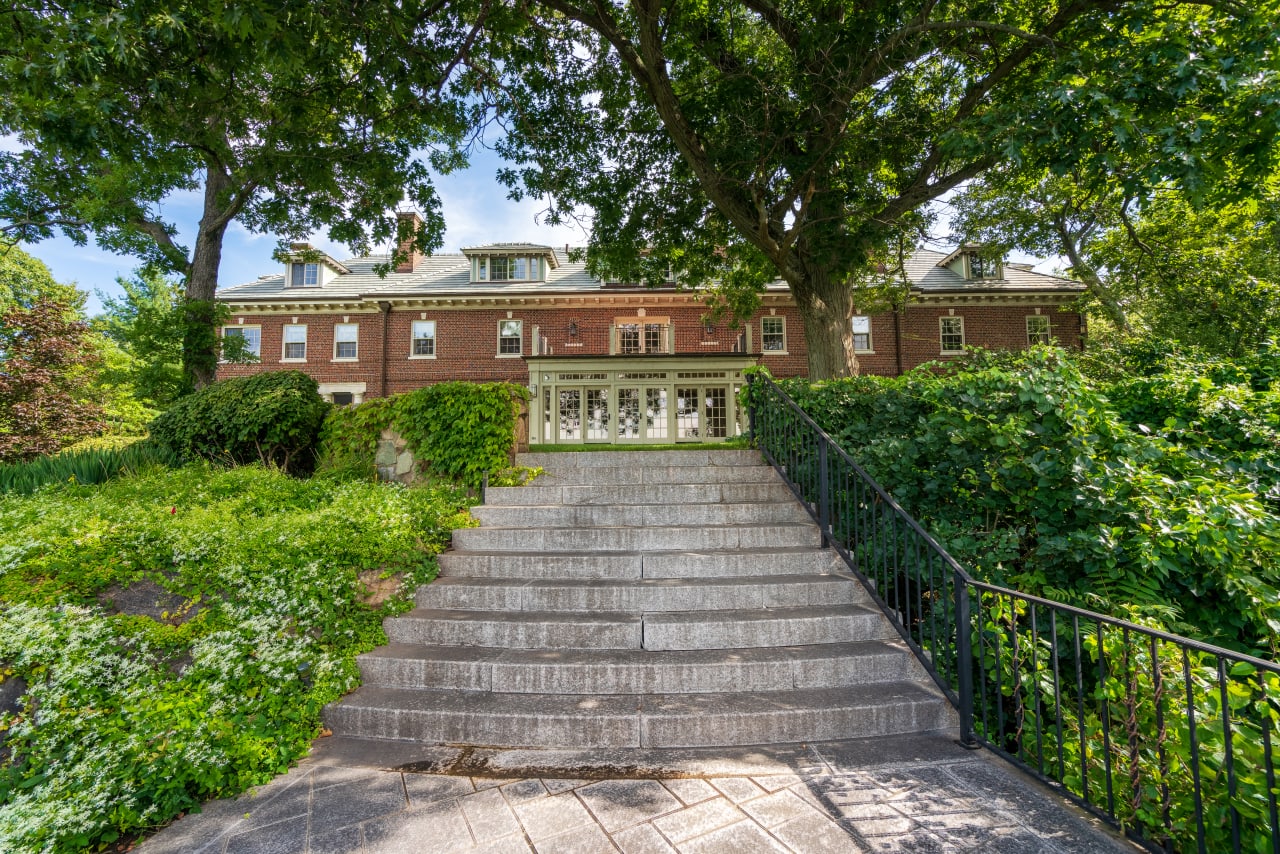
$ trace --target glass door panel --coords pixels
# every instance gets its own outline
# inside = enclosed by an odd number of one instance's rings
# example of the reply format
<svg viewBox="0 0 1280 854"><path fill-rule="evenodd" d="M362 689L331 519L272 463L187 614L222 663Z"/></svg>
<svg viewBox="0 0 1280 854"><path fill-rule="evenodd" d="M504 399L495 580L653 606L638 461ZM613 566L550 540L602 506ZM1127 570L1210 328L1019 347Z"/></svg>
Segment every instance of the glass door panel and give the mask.
<svg viewBox="0 0 1280 854"><path fill-rule="evenodd" d="M641 435L641 396L639 388L617 388L618 412L617 435L618 440L627 439L638 439Z"/></svg>
<svg viewBox="0 0 1280 854"><path fill-rule="evenodd" d="M676 439L696 438L700 437L700 394L698 388L676 388Z"/></svg>
<svg viewBox="0 0 1280 854"><path fill-rule="evenodd" d="M645 388L645 439L660 440L667 439L669 434L667 399L668 394L666 388Z"/></svg>
<svg viewBox="0 0 1280 854"><path fill-rule="evenodd" d="M610 410L610 405L608 389L593 388L585 390L586 412L586 441L598 441L605 442L609 440Z"/></svg>
<svg viewBox="0 0 1280 854"><path fill-rule="evenodd" d="M727 434L728 417L727 398L727 389L723 387L706 387L703 391L705 438L725 438Z"/></svg>
<svg viewBox="0 0 1280 854"><path fill-rule="evenodd" d="M582 437L581 412L581 390L560 388L558 392L558 440L580 441Z"/></svg>

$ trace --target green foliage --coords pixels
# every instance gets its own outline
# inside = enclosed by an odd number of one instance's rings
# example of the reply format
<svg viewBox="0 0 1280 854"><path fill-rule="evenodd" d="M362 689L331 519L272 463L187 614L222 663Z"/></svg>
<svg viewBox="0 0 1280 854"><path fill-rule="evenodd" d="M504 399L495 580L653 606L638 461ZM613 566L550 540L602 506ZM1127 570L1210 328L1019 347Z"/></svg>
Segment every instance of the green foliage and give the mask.
<svg viewBox="0 0 1280 854"><path fill-rule="evenodd" d="M0 679L19 675L29 684L22 710L1 720L12 755L0 773L0 851L71 852L92 849L156 827L212 798L233 796L282 772L303 753L320 728L320 710L357 684L356 655L385 642L382 619L409 606L410 591L435 576L435 560L454 528L472 524L462 509L468 498L454 487L407 488L331 477L300 480L257 466L225 470L201 463L178 471L153 471L97 487L65 484L28 497L0 496ZM369 598L369 584L388 578L399 592L381 605Z"/></svg>
<svg viewBox="0 0 1280 854"><path fill-rule="evenodd" d="M919 235L930 219L924 206L983 173L1079 169L1143 189L1170 182L1193 189L1230 180L1243 184L1272 168L1278 139L1274 0L1234 7L1129 0L1109 5L980 3L831 4L826 2L669 4L656 7L558 0L527 5L536 23L517 38L501 28L492 38L484 76L509 123L498 149L515 164L499 176L518 192L553 199L552 221L585 205L595 214L586 258L592 272L638 282L655 281L669 263L687 285L716 287L732 310L751 311L754 293L775 276L788 283L805 320L812 378L845 375L855 363L847 328L854 304L849 284L868 277L881 253L904 234Z"/></svg>
<svg viewBox="0 0 1280 854"><path fill-rule="evenodd" d="M1171 628L1232 647L1274 653L1280 622L1280 526L1275 493L1278 454L1276 391L1253 391L1248 374L1220 362L1188 363L1144 377L1095 384L1061 351L1039 348L1020 355L977 354L961 362L923 368L897 379L863 377L811 386L799 381L786 382L787 391L964 564L985 580L1101 610L1134 609L1165 620Z"/></svg>
<svg viewBox="0 0 1280 854"><path fill-rule="evenodd" d="M39 6L11 10L0 35L0 133L19 139L20 149L0 152L0 230L31 242L62 233L79 244L94 236L100 246L186 276L186 296L195 303L213 300L224 236L232 220L256 232L275 232L287 241L329 226L328 234L359 252L393 241L398 224L390 212L407 199L422 210L427 224L412 238L424 251L438 246L444 229L430 169L447 170L464 162L459 143L469 117L460 100L449 97L456 57L472 26L461 19L471 4L450 4L456 19L417 2L362 4L292 0L240 0L232 5L183 3L158 8L150 2L89 0L52 15ZM177 229L163 204L175 194L195 191L204 201L193 249L177 244ZM217 359L211 325L202 336L189 324L185 365L200 385L211 380Z"/></svg>
<svg viewBox="0 0 1280 854"><path fill-rule="evenodd" d="M71 449L54 456L42 456L28 462L0 465L0 494L30 494L46 484L101 484L119 477L136 475L155 467L172 467L178 465L178 458L172 450L149 441L132 441L124 447L84 447L88 445L99 444L98 440L87 440L76 445L79 450Z"/></svg>
<svg viewBox="0 0 1280 854"><path fill-rule="evenodd" d="M182 341L183 337L182 286L180 282L167 279L155 269L144 269L133 278L117 277L116 281L124 296L114 297L99 294L105 311L95 322L95 326L120 347L126 357L107 367L103 374L107 381L132 387L137 397L150 408L164 409L189 390L182 369Z"/></svg>
<svg viewBox="0 0 1280 854"><path fill-rule="evenodd" d="M329 407L318 394L316 380L298 371L278 371L219 381L178 401L149 425L153 441L172 449L184 462L200 458L235 463L260 462L277 465L287 470L303 471L311 469L317 436Z"/></svg>
<svg viewBox="0 0 1280 854"><path fill-rule="evenodd" d="M528 399L527 389L507 383L479 384L463 382L446 382L387 398L368 401L357 407L333 410L325 421L320 444L321 467L334 468L355 465L371 468L378 438L383 429L392 428L401 435L417 458L433 472L471 486L479 485L485 475L509 470L519 402Z"/></svg>
<svg viewBox="0 0 1280 854"><path fill-rule="evenodd" d="M65 305L77 315L83 307L86 295L74 286L56 282L46 265L17 246L0 242L0 314L15 306L28 309L44 298Z"/></svg>

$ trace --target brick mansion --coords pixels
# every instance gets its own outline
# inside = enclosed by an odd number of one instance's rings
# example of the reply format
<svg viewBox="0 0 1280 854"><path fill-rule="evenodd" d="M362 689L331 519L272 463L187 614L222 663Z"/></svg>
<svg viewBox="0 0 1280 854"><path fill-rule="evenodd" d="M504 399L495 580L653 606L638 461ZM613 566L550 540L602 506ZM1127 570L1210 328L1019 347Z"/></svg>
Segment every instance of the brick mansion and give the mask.
<svg viewBox="0 0 1280 854"><path fill-rule="evenodd" d="M384 277L374 271L386 256L337 261L300 243L282 271L217 292L231 314L222 334L240 336L257 363L221 365L219 377L295 368L315 377L325 398L344 405L448 380L508 381L529 387L531 443L661 443L715 440L737 434L741 422L734 398L745 368L764 364L776 377L801 376L807 372L807 350L801 320L785 283L769 285L754 316L737 327L703 322L707 309L696 294L668 284L657 288L596 279L562 249L531 243L495 243L427 257L415 253ZM967 246L948 253L919 249L906 263L911 295L905 310L853 316L851 333L862 372L895 375L928 361L957 355L970 346L1009 350L1044 341L1080 348L1085 329L1075 305L1083 288L1079 283L1034 272L1026 265L990 262Z"/></svg>

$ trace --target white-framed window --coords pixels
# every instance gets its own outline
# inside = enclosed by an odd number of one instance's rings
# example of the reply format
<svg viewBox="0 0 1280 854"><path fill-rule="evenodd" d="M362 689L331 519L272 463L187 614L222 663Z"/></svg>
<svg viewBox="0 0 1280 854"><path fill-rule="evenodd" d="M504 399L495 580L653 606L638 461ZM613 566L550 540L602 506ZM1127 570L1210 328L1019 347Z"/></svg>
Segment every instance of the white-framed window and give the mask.
<svg viewBox="0 0 1280 854"><path fill-rule="evenodd" d="M1029 345L1044 344L1049 344L1051 340L1051 334L1050 317L1043 315L1026 316L1027 341Z"/></svg>
<svg viewBox="0 0 1280 854"><path fill-rule="evenodd" d="M282 361L305 361L307 344L307 325L284 325L283 330L283 344Z"/></svg>
<svg viewBox="0 0 1280 854"><path fill-rule="evenodd" d="M784 317L770 316L761 318L761 331L762 351L767 352L786 352L786 333Z"/></svg>
<svg viewBox="0 0 1280 854"><path fill-rule="evenodd" d="M343 323L334 325L334 360L356 360L358 356L358 324Z"/></svg>
<svg viewBox="0 0 1280 854"><path fill-rule="evenodd" d="M964 352L964 317L949 316L940 318L940 346L942 354L952 354Z"/></svg>
<svg viewBox="0 0 1280 854"><path fill-rule="evenodd" d="M290 268L290 287L314 287L319 285L319 263L291 263Z"/></svg>
<svg viewBox="0 0 1280 854"><path fill-rule="evenodd" d="M518 356L522 354L523 324L521 320L506 319L498 322L498 356Z"/></svg>
<svg viewBox="0 0 1280 854"><path fill-rule="evenodd" d="M872 343L871 323L869 316L856 315L851 318L851 327L854 352L872 352L873 348Z"/></svg>
<svg viewBox="0 0 1280 854"><path fill-rule="evenodd" d="M224 327L223 332L223 338L237 337L243 340L243 352L261 359L261 327L257 326L236 325Z"/></svg>
<svg viewBox="0 0 1280 854"><path fill-rule="evenodd" d="M536 281L542 278L541 259L537 257L517 256L490 256L477 258L475 266L476 281Z"/></svg>
<svg viewBox="0 0 1280 854"><path fill-rule="evenodd" d="M618 354L641 354L666 352L669 332L669 324L659 321L649 322L642 318L615 318L614 331L616 338L616 346Z"/></svg>
<svg viewBox="0 0 1280 854"><path fill-rule="evenodd" d="M413 321L412 327L411 358L434 358L436 342L436 322L432 320Z"/></svg>

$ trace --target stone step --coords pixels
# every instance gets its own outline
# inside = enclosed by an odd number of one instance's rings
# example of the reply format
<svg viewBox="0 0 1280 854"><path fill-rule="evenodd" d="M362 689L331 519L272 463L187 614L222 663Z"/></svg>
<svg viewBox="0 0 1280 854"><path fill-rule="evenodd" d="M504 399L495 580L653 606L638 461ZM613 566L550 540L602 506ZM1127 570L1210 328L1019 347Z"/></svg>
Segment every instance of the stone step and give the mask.
<svg viewBox="0 0 1280 854"><path fill-rule="evenodd" d="M627 552L606 554L586 554L580 551L530 554L489 551L449 551L438 556L440 575L446 577L539 579L581 579L700 578L782 576L826 573L844 565L832 551L812 547L787 549L766 548L745 552L720 550Z"/></svg>
<svg viewBox="0 0 1280 854"><path fill-rule="evenodd" d="M434 743L541 748L690 747L779 744L879 736L943 729L954 725L954 712L937 693L918 683L877 683L858 690L846 688L775 692L617 695L529 694L363 687L325 709L325 722L336 734Z"/></svg>
<svg viewBox="0 0 1280 854"><path fill-rule="evenodd" d="M738 466L699 466L681 465L646 467L630 465L577 467L565 467L546 470L532 482L534 486L624 485L716 484L781 483L780 478L772 467L764 465Z"/></svg>
<svg viewBox="0 0 1280 854"><path fill-rule="evenodd" d="M418 608L383 623L390 642L451 646L467 646L530 649L583 648L588 649L638 649L642 646L643 629L642 616L613 613L601 615L538 611L512 613L489 611Z"/></svg>
<svg viewBox="0 0 1280 854"><path fill-rule="evenodd" d="M532 467L541 467L548 471L573 468L630 467L634 469L680 466L687 467L731 467L764 465L760 451L741 449L691 449L684 450L644 451L525 452L517 455L516 465Z"/></svg>
<svg viewBox="0 0 1280 854"><path fill-rule="evenodd" d="M653 650L694 650L717 649L725 650L790 645L823 644L890 638L895 633L880 610L856 605L781 607L782 608L696 612L666 612L645 614L643 621L643 648Z"/></svg>
<svg viewBox="0 0 1280 854"><path fill-rule="evenodd" d="M920 676L920 665L900 641L866 641L846 643L728 650L533 650L392 644L358 657L364 685L398 688L448 689L510 693L584 694L693 693L822 689L906 680Z"/></svg>
<svg viewBox="0 0 1280 854"><path fill-rule="evenodd" d="M515 649L639 649L664 650L734 649L790 645L820 644L889 638L893 631L880 611L856 605L812 606L690 612L656 612L647 614L608 612L591 614L554 611L522 611L518 612L418 608L384 623L390 642L446 646L470 646Z"/></svg>
<svg viewBox="0 0 1280 854"><path fill-rule="evenodd" d="M792 500L783 502L672 504L562 505L479 506L471 509L471 513L483 526L518 528L584 528L640 526L680 526L703 525L714 526L789 523L804 524L812 519L802 505Z"/></svg>
<svg viewBox="0 0 1280 854"><path fill-rule="evenodd" d="M455 530L453 534L453 546L457 550L499 552L613 552L680 551L815 547L822 544L818 527L812 523L774 523L744 526L726 525L525 529L519 528L482 527Z"/></svg>
<svg viewBox="0 0 1280 854"><path fill-rule="evenodd" d="M833 574L743 578L655 579L587 579L583 580L443 577L418 589L415 602L419 608L518 611L607 612L701 611L811 605L833 605L863 603L869 599L862 585L850 576Z"/></svg>
<svg viewBox="0 0 1280 854"><path fill-rule="evenodd" d="M738 483L610 484L547 485L549 478L539 478L530 485L519 487L489 487L485 493L485 503L489 506L564 504L568 505L649 504L669 504L688 505L704 503L733 503L767 501L795 501L789 488L779 480Z"/></svg>

